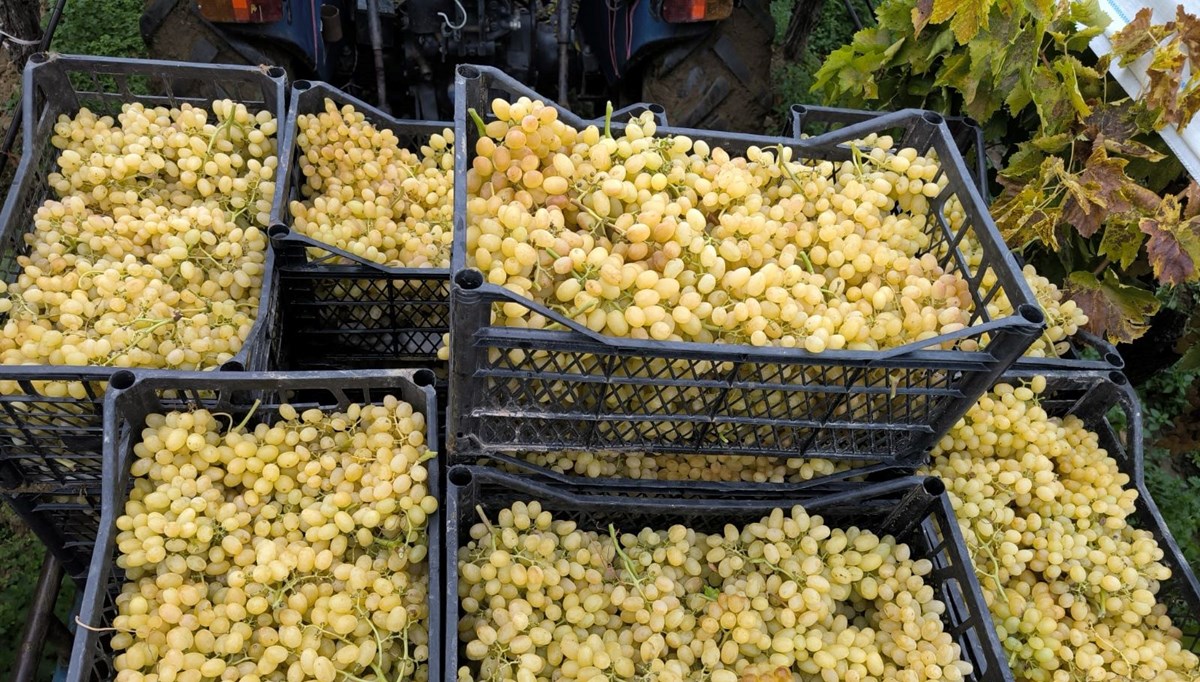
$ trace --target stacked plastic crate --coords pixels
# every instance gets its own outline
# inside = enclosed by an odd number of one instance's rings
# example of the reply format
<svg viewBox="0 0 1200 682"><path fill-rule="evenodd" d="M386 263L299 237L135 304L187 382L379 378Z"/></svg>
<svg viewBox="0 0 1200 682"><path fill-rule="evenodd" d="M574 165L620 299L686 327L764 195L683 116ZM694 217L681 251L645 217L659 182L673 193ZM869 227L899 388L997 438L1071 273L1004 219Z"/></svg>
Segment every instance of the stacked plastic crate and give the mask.
<svg viewBox="0 0 1200 682"><path fill-rule="evenodd" d="M422 669L430 680L454 679L463 666L471 678L498 662L468 647L467 617L481 606L477 595L461 592L460 564L482 523L485 531L515 503L536 502L556 519L604 536L684 525L699 533L718 533L799 505L837 529L858 528L908 544L912 559L929 563L925 581L945 608L939 617L977 681L1008 680L1012 675L945 487L939 480L915 475L939 441L995 383L1050 375L1043 404L1052 415L1077 414L1096 432L1138 488L1137 522L1156 536L1174 576L1160 591L1178 625L1196 639L1197 584L1141 483L1140 410L1119 373L1119 357L1098 341L1099 357L1077 348L1067 359L1021 360L1044 326L1034 296L986 211L986 167L978 125L916 110L887 114L796 108L789 136L767 137L668 128L658 108L659 135L680 134L739 155L752 147L790 149L798 159L846 161L859 138L883 133L938 160L947 186L929 201L924 248L944 270L964 279L972 301L970 323L960 330L880 351L801 349L608 337L489 281L466 254L468 181L480 132L470 112L490 112L492 99L537 99L556 107L558 118L579 129L590 123L491 68L461 66L455 88L454 124L400 121L326 84L300 81L291 88L285 113L283 75L270 70L53 57L36 59L26 75L26 139L48 141L28 149L2 219L8 278L36 208L51 192L44 179L54 166L50 132L58 115L86 106L112 115L123 102L206 104L224 96L274 111L279 121L279 173L271 212L270 255L260 314L245 351L220 372L174 372L110 368L0 367L0 380L20 391L0 391L0 485L20 512L85 585L70 682L115 677L113 639L137 634L112 629L127 575L118 560L130 492L144 468L135 468L135 451L160 414L204 410L246 430L276 422L284 403L317 421L349 406L401 399L423 416L425 444L445 450L430 463L428 484L440 507L428 520L428 639ZM450 126L454 131L454 236L449 267L397 268L316 239L297 227L290 202L306 199L299 118L348 106L413 149ZM543 330L498 325L504 306L533 310L549 322ZM76 381L86 397L48 397L42 381ZM255 665L274 669L275 642L264 632ZM1105 418L1115 404L1126 411L1126 439L1120 440ZM1013 314L993 317L988 303L1005 296ZM744 475L721 472L735 458L754 463ZM942 209L954 199L963 218L952 226ZM290 608L289 594L272 595L265 608ZM641 104L612 117L618 133L624 118L648 109ZM321 651L319 655L362 667L350 654ZM307 676L295 651L285 661ZM448 335L449 362L437 360ZM522 680L518 658L506 664Z"/></svg>

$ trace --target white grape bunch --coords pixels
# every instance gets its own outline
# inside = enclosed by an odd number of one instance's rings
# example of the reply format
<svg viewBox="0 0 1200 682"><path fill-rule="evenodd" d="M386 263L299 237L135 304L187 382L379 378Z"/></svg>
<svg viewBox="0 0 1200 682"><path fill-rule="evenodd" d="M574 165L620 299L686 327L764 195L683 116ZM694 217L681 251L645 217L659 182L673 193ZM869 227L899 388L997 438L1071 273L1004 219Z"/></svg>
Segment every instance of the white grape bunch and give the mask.
<svg viewBox="0 0 1200 682"><path fill-rule="evenodd" d="M349 103L340 108L327 97L323 113L299 115L297 138L299 168L303 176L299 198L290 202L289 207L297 232L372 262L395 267L448 267L453 230L453 132L448 129L433 135L416 151L405 148L392 130L374 126Z"/></svg>
<svg viewBox="0 0 1200 682"><path fill-rule="evenodd" d="M251 113L244 105L223 99L212 104L211 111L185 104L175 110L127 103L116 117L100 117L83 108L75 117L59 116L51 141L58 150L57 169L46 180L58 198L47 200L36 212L32 231L23 237L27 252L17 258L17 277L0 287L0 311L7 316L0 334L0 362L10 365L36 364L187 369L211 368L233 359L243 346L256 319L265 270L267 226L276 173L275 139L276 121L269 111ZM51 395L85 396L82 384L57 383L45 387Z"/></svg>
<svg viewBox="0 0 1200 682"><path fill-rule="evenodd" d="M1115 682L1196 680L1200 675L1200 657L1183 647L1183 637L1157 596L1161 583L1171 576L1163 561L1163 551L1150 533L1131 524L1138 492L1110 454L1100 447L1098 436L1076 417L1050 418L1038 402L1047 381L1038 376L1026 385L1000 384L982 398L943 439L934 453L930 469L946 482L1005 652L1018 682Z"/></svg>
<svg viewBox="0 0 1200 682"><path fill-rule="evenodd" d="M516 456L532 465L546 468L558 473L591 478L626 478L644 480L687 481L736 481L762 483L778 483L801 482L853 469L852 463L819 458L777 457L745 455L725 455L555 450L551 451L530 451Z"/></svg>
<svg viewBox="0 0 1200 682"><path fill-rule="evenodd" d="M894 150L888 137L844 162L792 160L789 147L751 148L741 157L679 135L658 136L651 116L637 118L615 136L594 125L579 131L558 120L556 109L524 98L516 102L493 101L494 120L483 124L468 178L467 262L483 272L486 280L538 302L595 331L618 337L799 347L815 352L831 349L875 350L961 331L970 323L972 303L966 279L944 269L931 249L931 198L942 192L948 182L936 161L911 149ZM537 328L548 326L548 321L511 302L497 313L498 323ZM975 347L969 340L946 345Z"/></svg>
<svg viewBox="0 0 1200 682"><path fill-rule="evenodd" d="M552 680L667 682L773 682L777 680L853 680L857 682L960 680L973 670L942 623L945 607L925 579L932 567L930 561L913 557L908 546L859 528L834 528L800 508L777 509L759 521L707 533L680 525L621 534L613 527L595 530L555 515L532 500L501 509L493 520L483 516L458 554L459 636L465 658L456 674L459 681L544 682Z"/></svg>
<svg viewBox="0 0 1200 682"><path fill-rule="evenodd" d="M117 682L267 681L427 680L431 650L429 623L428 531L438 502L428 483L434 453L428 448L424 415L390 395L377 404L354 404L337 413L282 405L273 423L231 425L229 416L204 410L150 415L132 454L132 487L117 525L117 564L127 579L116 601L112 641Z"/></svg>

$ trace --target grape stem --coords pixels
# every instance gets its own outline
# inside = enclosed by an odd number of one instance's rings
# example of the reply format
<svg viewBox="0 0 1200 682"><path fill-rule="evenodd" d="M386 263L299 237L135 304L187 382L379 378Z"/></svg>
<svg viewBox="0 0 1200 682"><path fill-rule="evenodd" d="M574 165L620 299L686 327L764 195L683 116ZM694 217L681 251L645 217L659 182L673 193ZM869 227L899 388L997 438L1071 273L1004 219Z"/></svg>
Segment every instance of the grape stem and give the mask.
<svg viewBox="0 0 1200 682"><path fill-rule="evenodd" d="M255 399L245 417L230 431L239 432L245 428L256 411L261 404L261 399Z"/></svg>
<svg viewBox="0 0 1200 682"><path fill-rule="evenodd" d="M611 101L606 101L606 110L604 122L604 137L610 139L612 138L611 127L611 120L614 109Z"/></svg>
<svg viewBox="0 0 1200 682"><path fill-rule="evenodd" d="M468 108L468 114L476 126L478 135L481 137L486 137L486 127L484 122L479 113L473 108Z"/></svg>
<svg viewBox="0 0 1200 682"><path fill-rule="evenodd" d="M634 563L628 555L623 550L613 524L609 524L609 532L614 544L614 550L621 559L627 572L630 576L638 593L642 596L643 600L647 599L642 587L642 580L635 568Z"/></svg>

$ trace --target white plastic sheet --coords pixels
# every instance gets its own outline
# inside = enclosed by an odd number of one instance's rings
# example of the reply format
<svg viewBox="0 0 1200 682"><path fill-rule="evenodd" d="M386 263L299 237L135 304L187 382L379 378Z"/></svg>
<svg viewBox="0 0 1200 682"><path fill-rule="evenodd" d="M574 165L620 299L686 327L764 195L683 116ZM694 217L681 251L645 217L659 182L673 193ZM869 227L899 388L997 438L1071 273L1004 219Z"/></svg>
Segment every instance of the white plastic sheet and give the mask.
<svg viewBox="0 0 1200 682"><path fill-rule="evenodd" d="M1182 4L1186 10L1192 13L1200 13L1200 0L1100 0L1101 8L1113 19L1104 34L1095 37L1090 44L1093 51L1102 56L1112 52L1110 37L1127 25L1143 7L1149 7L1152 11L1152 23L1163 23L1174 20L1177 7ZM1183 131L1172 125L1165 128L1159 133L1193 179L1200 180L1200 117L1196 117ZM1152 56L1148 54L1123 68L1113 63L1109 71L1131 97L1139 98L1145 90L1147 85L1146 70ZM1200 62L1200 55L1190 55L1192 61ZM1186 71L1184 78L1189 77Z"/></svg>

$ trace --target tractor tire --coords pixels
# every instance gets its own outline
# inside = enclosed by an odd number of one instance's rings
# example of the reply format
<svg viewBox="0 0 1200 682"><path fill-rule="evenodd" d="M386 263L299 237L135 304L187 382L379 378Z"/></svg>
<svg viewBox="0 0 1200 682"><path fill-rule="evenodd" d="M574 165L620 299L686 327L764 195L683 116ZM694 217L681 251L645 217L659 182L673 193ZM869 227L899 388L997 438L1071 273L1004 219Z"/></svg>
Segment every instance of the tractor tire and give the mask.
<svg viewBox="0 0 1200 682"><path fill-rule="evenodd" d="M745 5L737 8L729 18L716 24L711 32L701 39L672 48L653 58L644 71L642 81L642 100L662 105L672 126L759 133L764 132L766 118L774 109L770 74L774 36L774 24L764 2L749 0Z"/></svg>

